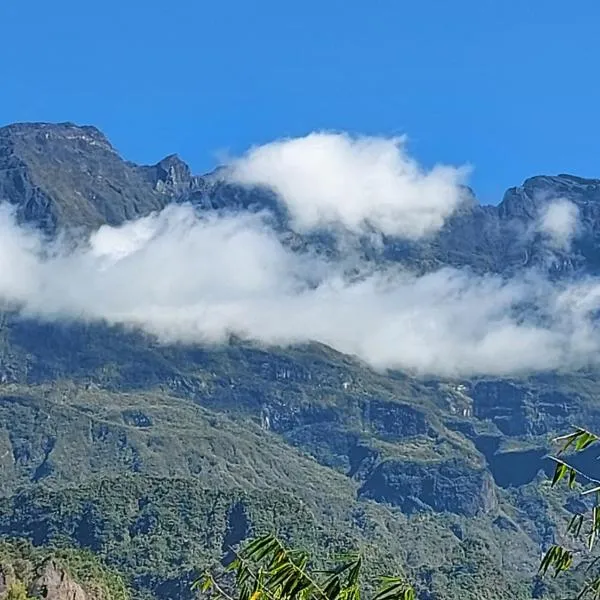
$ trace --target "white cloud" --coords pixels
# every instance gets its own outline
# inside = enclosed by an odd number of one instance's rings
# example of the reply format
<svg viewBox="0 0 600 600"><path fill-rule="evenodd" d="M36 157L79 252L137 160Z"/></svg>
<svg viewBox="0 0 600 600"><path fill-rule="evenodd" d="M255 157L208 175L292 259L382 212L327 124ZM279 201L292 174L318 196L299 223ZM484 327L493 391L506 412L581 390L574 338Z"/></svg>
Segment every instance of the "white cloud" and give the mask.
<svg viewBox="0 0 600 600"><path fill-rule="evenodd" d="M251 149L245 156L231 162L226 172L230 180L241 184L266 186L276 192L287 207L292 219L292 226L299 232L334 225L340 225L354 232L362 232L372 227L386 234L413 239L417 239L439 230L464 199L461 186L467 174L467 169L439 165L427 171L405 153L404 138L354 137L345 134L313 133L305 137L278 141Z"/></svg>
<svg viewBox="0 0 600 600"><path fill-rule="evenodd" d="M34 231L17 226L8 208L0 209L0 299L18 306L24 315L52 319L69 317L138 326L167 342L221 342L232 332L273 345L315 340L360 357L379 369L390 367L437 375L507 374L586 365L600 358L600 332L593 318L600 305L600 281L591 278L575 285L551 283L534 272L509 281L495 276L475 276L465 271L446 269L420 276L395 268L377 269L354 258L354 265L363 275L351 280L344 274L351 257L341 265L311 254L294 254L282 244L261 215L215 216L198 217L190 206L173 206L158 214L115 228L105 226L75 248L58 244L48 247Z"/></svg>
<svg viewBox="0 0 600 600"><path fill-rule="evenodd" d="M575 204L565 199L557 199L547 204L541 213L538 227L547 237L551 245L558 249L568 249L573 239L577 233L579 225L579 209Z"/></svg>

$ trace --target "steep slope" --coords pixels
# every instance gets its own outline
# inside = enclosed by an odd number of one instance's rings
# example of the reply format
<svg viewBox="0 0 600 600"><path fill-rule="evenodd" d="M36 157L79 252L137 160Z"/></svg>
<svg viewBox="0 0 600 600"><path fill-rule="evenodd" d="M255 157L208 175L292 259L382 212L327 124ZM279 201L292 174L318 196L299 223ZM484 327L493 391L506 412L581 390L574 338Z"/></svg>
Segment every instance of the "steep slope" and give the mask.
<svg viewBox="0 0 600 600"><path fill-rule="evenodd" d="M278 403L277 434L265 430L264 412L237 394L238 410L225 398L195 395L193 402L161 393L105 392L89 382L83 386L71 383L30 386L3 384L0 399L0 464L5 494L25 485L33 488L12 494L0 508L0 535L24 537L42 545L70 542L92 550L123 572L138 594L170 599L175 587L183 598L193 571L219 559L228 546L257 531L274 530L312 548L331 551L345 545L361 548L392 571L404 567L432 598L464 597L466 583L453 584L468 548L481 543L482 554L470 558L473 572L485 573L483 588L473 585L473 595L484 590L499 597L528 597L534 578L537 547L552 534L552 521L562 512L561 499L538 494L537 486L517 492L494 484L474 446L444 428L438 419L444 415L422 397L404 402L363 397L367 410L355 413L343 395L338 407L317 397L298 402L291 393L285 407ZM285 444L286 439L337 470L322 466ZM511 474L524 457L517 454L515 461L492 473ZM224 515L241 510L246 515L243 527ZM499 571L504 565L513 575L511 582L503 582ZM215 493L219 494L222 517L215 516ZM256 423L240 415L240 411L255 417ZM532 468L529 481L535 480L536 468ZM112 476L104 483L94 478ZM375 384L363 382L366 391ZM388 508L366 498L386 503ZM315 378L323 380L316 368Z"/></svg>
<svg viewBox="0 0 600 600"><path fill-rule="evenodd" d="M422 264L426 269L448 265L456 267L471 267L475 272L511 274L532 267L548 270L555 275L571 275L575 273L598 274L600 267L598 249L600 241L600 180L581 178L569 175L531 177L520 186L508 189L498 206L468 205L450 217L440 232L430 240L415 242L393 239L388 239L382 255L389 260L398 260L411 264ZM576 238L566 247L550 246L539 228L541 215L551 201L565 200L577 207L579 224Z"/></svg>
<svg viewBox="0 0 600 600"><path fill-rule="evenodd" d="M501 598L529 598L532 584L516 574L511 582L503 581L495 553L510 539L499 527L487 528L480 523L464 520L442 523L428 517L409 520L375 505L323 506L316 512L297 499L274 490L244 491L224 488L211 491L192 479L122 477L117 480L96 480L82 486L52 490L37 489L19 494L1 504L0 533L31 538L35 543L55 544L67 541L92 551L113 567L120 570L133 587L135 597L191 598L190 583L203 569L216 566L221 558L227 560L228 548L249 534L271 531L322 556L359 549L365 554L367 570L371 577L399 570L403 562L410 576L433 597L462 598L467 590L476 594L476 586L455 585L452 577L463 568L465 552L476 543L483 544L488 553L471 557L471 573L489 582L478 591ZM518 550L518 556L506 559L511 566L523 554L513 537L513 550Z"/></svg>
<svg viewBox="0 0 600 600"><path fill-rule="evenodd" d="M507 562L513 565L523 598L531 585L536 543L524 525L505 515L512 510L500 491L479 489L480 480L469 481L481 468L470 470L459 463L436 462L427 438L419 435L418 419L411 430L397 430L403 420L397 417L389 431L384 426L395 406L406 414L406 405L372 403L370 419L357 431L345 432L343 423L336 424L337 437L347 441L337 445L327 431L318 436L321 426L300 425L302 414L296 414L296 424L283 421L281 426L288 436L301 436L302 447L338 467L359 457L360 471L337 474L296 452L274 434L245 419L232 420L179 398L153 393L138 394L108 393L88 385L82 388L72 384L26 387L6 384L0 399L2 470L5 493L24 484L34 484L32 491L17 493L0 508L0 534L28 538L36 544L57 544L66 536L70 542L92 550L123 571L138 593L170 598L175 586L183 598L193 571L218 560L227 546L257 531L274 530L312 548L331 551L342 546L365 548L372 560L379 559L392 571L406 565L414 578L433 593L439 587L438 576L461 565L461 544L484 539L487 551L472 568L485 569L489 576ZM361 500L371 495L401 508L392 510ZM127 475L137 477L88 484L94 477ZM228 511L243 511L245 526L229 520ZM420 469L421 490L408 478L413 467ZM461 589L445 583L445 597L461 596ZM316 401L306 407L314 416L323 407ZM496 594L503 590L499 574L492 585ZM457 440L449 440L446 453L456 449ZM442 438L436 434L437 452L443 448ZM215 492L223 515L217 518ZM474 449L463 448L460 455L474 454ZM454 464L454 473L447 474L448 464ZM324 454L323 441L330 441ZM292 402L288 415L296 411Z"/></svg>

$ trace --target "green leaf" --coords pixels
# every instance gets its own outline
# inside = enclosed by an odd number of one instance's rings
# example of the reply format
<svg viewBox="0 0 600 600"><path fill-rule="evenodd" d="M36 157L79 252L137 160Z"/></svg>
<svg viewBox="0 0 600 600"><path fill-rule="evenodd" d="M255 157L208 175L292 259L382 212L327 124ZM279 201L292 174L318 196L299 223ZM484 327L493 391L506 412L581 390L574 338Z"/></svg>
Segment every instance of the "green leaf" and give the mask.
<svg viewBox="0 0 600 600"><path fill-rule="evenodd" d="M559 456L565 452L581 435L584 430L578 428L575 432L562 436L558 437L554 439L554 443L561 442L565 442L560 448L558 452Z"/></svg>
<svg viewBox="0 0 600 600"><path fill-rule="evenodd" d="M575 484L577 472L572 468L570 468L569 470L568 468L569 473L568 480L568 485L570 489L573 489Z"/></svg>
<svg viewBox="0 0 600 600"><path fill-rule="evenodd" d="M579 536L584 520L584 514L575 514L570 521L567 529L567 533L571 533L575 537Z"/></svg>
<svg viewBox="0 0 600 600"><path fill-rule="evenodd" d="M581 451L586 449L592 444L598 440L597 436L585 430L577 439L575 443L575 447L576 451Z"/></svg>
<svg viewBox="0 0 600 600"><path fill-rule="evenodd" d="M559 573L567 570L572 566L573 558L572 552L558 545L552 545L543 558L540 565L539 570L544 576L550 568L554 568L554 577L556 577Z"/></svg>
<svg viewBox="0 0 600 600"><path fill-rule="evenodd" d="M595 505L592 510L592 521L590 533L588 537L588 548L591 552L597 537L597 534L600 529L600 506Z"/></svg>
<svg viewBox="0 0 600 600"><path fill-rule="evenodd" d="M551 485L553 487L564 477L567 471L567 465L561 462L557 464L554 475Z"/></svg>
<svg viewBox="0 0 600 600"><path fill-rule="evenodd" d="M200 577L193 582L192 587L193 590L199 589L203 594L213 587L214 583L212 575L209 573L207 573Z"/></svg>
<svg viewBox="0 0 600 600"><path fill-rule="evenodd" d="M383 585L376 594L372 600L410 600L414 599L414 590L402 578L394 577L386 577L383 581Z"/></svg>

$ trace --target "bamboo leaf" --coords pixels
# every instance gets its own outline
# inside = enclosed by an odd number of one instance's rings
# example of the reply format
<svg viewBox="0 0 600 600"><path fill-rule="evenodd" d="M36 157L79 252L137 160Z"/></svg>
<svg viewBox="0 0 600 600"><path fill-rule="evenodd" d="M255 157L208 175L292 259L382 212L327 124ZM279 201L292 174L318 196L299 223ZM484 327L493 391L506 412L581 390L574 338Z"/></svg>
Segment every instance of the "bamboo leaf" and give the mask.
<svg viewBox="0 0 600 600"><path fill-rule="evenodd" d="M580 437L584 430L578 428L576 431L566 435L558 437L553 440L556 443L565 441L564 442L558 451L558 455L565 453L568 448Z"/></svg>
<svg viewBox="0 0 600 600"><path fill-rule="evenodd" d="M568 480L568 485L570 489L573 489L575 484L577 472L572 468L567 471L569 471Z"/></svg>
<svg viewBox="0 0 600 600"><path fill-rule="evenodd" d="M553 487L563 478L567 471L567 465L561 462L557 464L554 475L551 485Z"/></svg>
<svg viewBox="0 0 600 600"><path fill-rule="evenodd" d="M579 536L584 520L584 514L575 514L572 518L567 528L567 533L571 533L575 537Z"/></svg>
<svg viewBox="0 0 600 600"><path fill-rule="evenodd" d="M584 431L581 436L577 439L575 443L575 447L576 451L581 451L586 449L592 444L598 440L597 436L587 431Z"/></svg>
<svg viewBox="0 0 600 600"><path fill-rule="evenodd" d="M556 577L560 572L568 570L572 566L573 557L572 552L558 545L554 545L547 551L540 564L539 570L544 576L550 568L554 568L554 576Z"/></svg>
<svg viewBox="0 0 600 600"><path fill-rule="evenodd" d="M409 600L414 597L414 591L402 578L394 577L395 578L390 577L383 579L383 584L372 600Z"/></svg>

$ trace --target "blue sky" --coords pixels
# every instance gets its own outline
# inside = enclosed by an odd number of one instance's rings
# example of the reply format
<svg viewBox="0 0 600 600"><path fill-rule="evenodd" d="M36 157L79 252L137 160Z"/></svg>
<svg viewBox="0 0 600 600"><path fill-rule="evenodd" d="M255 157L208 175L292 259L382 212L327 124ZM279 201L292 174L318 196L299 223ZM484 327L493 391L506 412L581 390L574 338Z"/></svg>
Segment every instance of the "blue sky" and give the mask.
<svg viewBox="0 0 600 600"><path fill-rule="evenodd" d="M423 0L408 3L400 0L304 0L300 3L270 0L170 0L106 0L91 2L68 0L5 0L0 6L2 29L0 123L37 120L94 124L103 129L124 156L137 162L154 162L170 152L177 152L199 173L213 167L220 152L240 153L250 145L324 129L387 135L408 134L411 152L427 165L437 162L472 163L475 169L471 182L483 202L498 202L504 189L533 174L566 172L599 177L600 123L600 82L598 78L600 2L583 0L570 4L553 0Z"/></svg>

